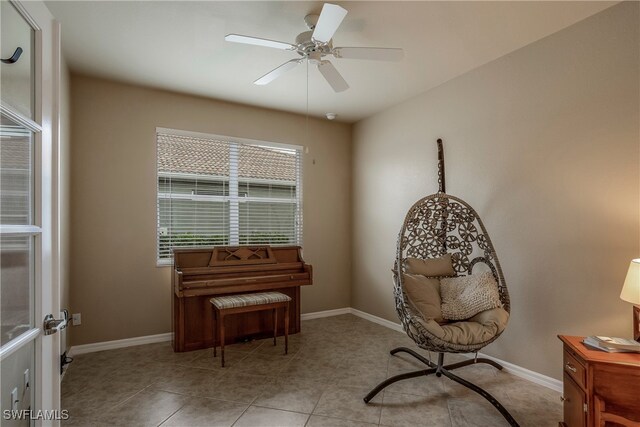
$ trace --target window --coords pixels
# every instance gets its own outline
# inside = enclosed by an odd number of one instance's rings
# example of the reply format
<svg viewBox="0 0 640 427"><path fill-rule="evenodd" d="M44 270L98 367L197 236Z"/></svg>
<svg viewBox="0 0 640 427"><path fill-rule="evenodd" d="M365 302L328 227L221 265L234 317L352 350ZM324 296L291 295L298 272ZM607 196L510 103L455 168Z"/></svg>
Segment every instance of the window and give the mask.
<svg viewBox="0 0 640 427"><path fill-rule="evenodd" d="M300 147L158 128L157 133L157 252L158 264L167 265L172 263L172 248L221 245L267 244L276 245L301 244L302 230L302 193L301 152Z"/></svg>

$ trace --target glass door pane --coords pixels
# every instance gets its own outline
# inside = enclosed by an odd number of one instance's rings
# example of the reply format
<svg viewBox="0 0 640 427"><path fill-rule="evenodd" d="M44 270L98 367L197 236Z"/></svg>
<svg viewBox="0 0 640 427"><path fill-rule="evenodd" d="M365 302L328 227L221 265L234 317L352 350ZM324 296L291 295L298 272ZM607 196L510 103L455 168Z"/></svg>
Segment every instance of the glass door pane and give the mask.
<svg viewBox="0 0 640 427"><path fill-rule="evenodd" d="M2 89L2 101L16 112L30 119L34 120L34 75L33 71L34 59L34 43L35 35L34 30L9 1L2 1L0 5L1 24L0 53L2 59L11 58L18 47L22 49L22 54L16 62L11 64L0 63L0 85Z"/></svg>
<svg viewBox="0 0 640 427"><path fill-rule="evenodd" d="M35 250L35 235L39 234L39 228L34 227L34 169L33 148L34 134L28 129L4 115L0 115L0 226L2 230L0 234L0 347L35 327L34 306L35 266L34 262Z"/></svg>
<svg viewBox="0 0 640 427"><path fill-rule="evenodd" d="M33 205L33 133L23 126L4 116L0 116L0 225L33 225L32 209Z"/></svg>
<svg viewBox="0 0 640 427"><path fill-rule="evenodd" d="M34 327L33 295L34 289L33 236L0 236L0 314L1 326L0 347Z"/></svg>

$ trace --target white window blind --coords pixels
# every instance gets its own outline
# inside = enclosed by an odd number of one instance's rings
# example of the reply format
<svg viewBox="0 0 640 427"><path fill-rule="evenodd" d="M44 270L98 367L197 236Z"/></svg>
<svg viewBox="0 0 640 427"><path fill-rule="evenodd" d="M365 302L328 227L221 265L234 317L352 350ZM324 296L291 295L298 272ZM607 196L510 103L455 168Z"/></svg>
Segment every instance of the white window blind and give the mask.
<svg viewBox="0 0 640 427"><path fill-rule="evenodd" d="M301 150L297 147L284 146L265 142L240 140L230 138L163 129L157 129L157 165L158 179L157 202L157 255L159 264L171 264L173 247L258 244L285 245L302 243L302 191Z"/></svg>

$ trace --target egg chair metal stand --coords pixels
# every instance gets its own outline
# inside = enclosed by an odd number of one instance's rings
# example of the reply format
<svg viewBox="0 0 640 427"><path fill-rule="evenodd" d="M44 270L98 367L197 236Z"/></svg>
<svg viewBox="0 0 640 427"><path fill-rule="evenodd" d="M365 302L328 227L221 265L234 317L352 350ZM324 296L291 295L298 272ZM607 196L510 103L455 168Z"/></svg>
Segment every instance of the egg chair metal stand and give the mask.
<svg viewBox="0 0 640 427"><path fill-rule="evenodd" d="M408 212L398 237L396 257L393 270L395 307L404 330L419 348L438 353L437 364L408 347L399 347L390 351L391 355L406 353L425 365L425 369L405 373L391 377L380 383L363 398L367 404L381 391L388 386L402 380L435 374L438 377L444 376L470 389L482 396L494 406L511 426L519 425L505 407L493 396L482 388L450 372L461 367L477 364L488 364L500 370L504 369L500 364L490 359L477 357L478 351L498 338L502 332L497 333L481 342L461 343L448 342L425 328L424 319L408 301L404 288L405 260L409 257L425 259L441 257L450 253L456 275L471 275L475 266L482 264L491 271L498 285L498 291L503 309L510 313L510 304L509 295L499 261L489 236L477 212L469 205L459 198L446 194L444 156L442 140L438 138L438 177L439 191L416 202ZM444 353L476 353L475 357L464 361L444 365Z"/></svg>

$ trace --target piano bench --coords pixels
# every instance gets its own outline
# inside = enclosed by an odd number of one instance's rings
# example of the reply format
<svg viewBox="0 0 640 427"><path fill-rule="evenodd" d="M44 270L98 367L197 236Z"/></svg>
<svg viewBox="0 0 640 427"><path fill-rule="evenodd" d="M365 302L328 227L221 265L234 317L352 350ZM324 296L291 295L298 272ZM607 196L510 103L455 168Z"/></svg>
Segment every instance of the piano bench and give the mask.
<svg viewBox="0 0 640 427"><path fill-rule="evenodd" d="M216 346L216 341L220 340L221 354L221 366L224 367L224 356L225 334L224 319L226 315L251 312L256 311L273 310L274 328L274 346L276 345L277 325L277 309L284 308L285 354L288 354L289 311L289 304L291 300L289 296L279 292L261 292L259 293L253 293L215 297L210 299L214 312L214 329L215 333L214 344L214 357L217 357Z"/></svg>

